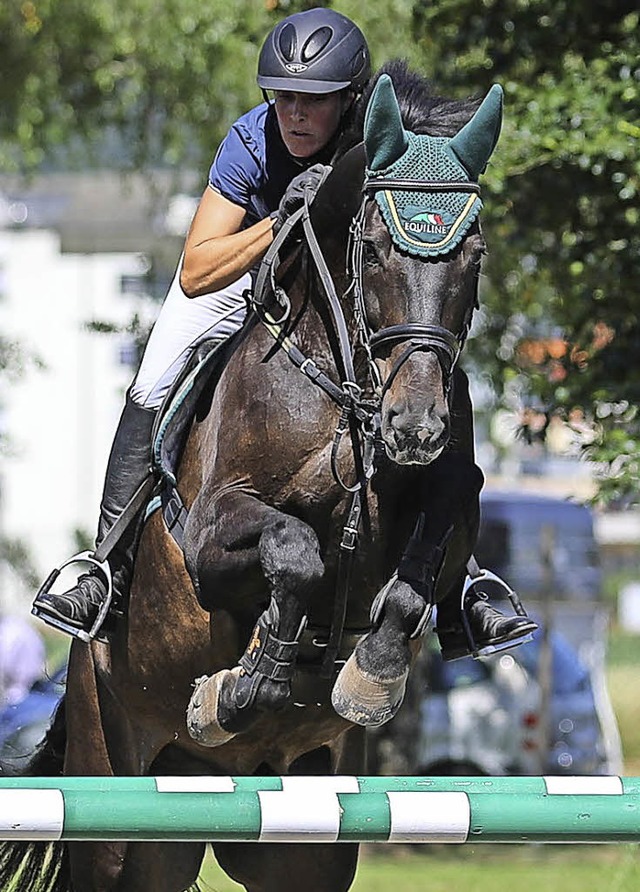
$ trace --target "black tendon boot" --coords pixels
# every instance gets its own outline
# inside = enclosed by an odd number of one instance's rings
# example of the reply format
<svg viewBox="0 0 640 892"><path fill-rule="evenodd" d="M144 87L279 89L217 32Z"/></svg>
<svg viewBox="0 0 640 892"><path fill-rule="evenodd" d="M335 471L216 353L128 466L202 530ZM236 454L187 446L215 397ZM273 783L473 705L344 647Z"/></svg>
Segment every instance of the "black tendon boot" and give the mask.
<svg viewBox="0 0 640 892"><path fill-rule="evenodd" d="M445 453L430 466L432 474L425 501L427 522L418 540L411 545L404 559L415 559L417 546L422 548L423 570L433 574L432 580L422 579L423 597L437 586L447 594L437 602L436 632L439 638L443 659L448 661L470 655L481 656L522 643L537 629L536 623L528 617L515 593L492 573L480 570L471 555L476 542L480 518L479 495L483 481L482 475L470 456L460 453ZM508 595L516 614L505 615L490 604L486 595L477 587L490 578ZM416 585L421 575L409 560L410 571L405 577ZM466 582L460 571L464 563L474 568L473 578Z"/></svg>
<svg viewBox="0 0 640 892"><path fill-rule="evenodd" d="M150 475L151 437L156 411L138 406L128 395L114 439L107 467L96 542L97 548L126 508L139 487ZM96 568L80 576L75 586L63 594L55 594L49 591L46 583L36 597L32 612L51 625L85 639L93 628L101 608L107 597L107 581L105 575ZM140 523L138 514L132 517L107 557L112 577L113 590L119 596L125 596L131 580Z"/></svg>

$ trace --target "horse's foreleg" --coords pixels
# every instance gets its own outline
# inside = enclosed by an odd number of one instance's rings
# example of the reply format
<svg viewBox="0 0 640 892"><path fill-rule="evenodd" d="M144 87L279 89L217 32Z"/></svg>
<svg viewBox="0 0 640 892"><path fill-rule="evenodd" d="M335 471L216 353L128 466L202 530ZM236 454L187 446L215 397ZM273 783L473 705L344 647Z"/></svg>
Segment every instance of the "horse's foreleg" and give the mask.
<svg viewBox="0 0 640 892"><path fill-rule="evenodd" d="M347 720L363 726L379 726L393 718L403 701L411 663L416 651L415 640L420 638L429 615L429 606L423 597L406 582L394 577L380 593L372 613L374 620L372 629L358 644L339 674L332 692L332 704L337 713Z"/></svg>
<svg viewBox="0 0 640 892"><path fill-rule="evenodd" d="M453 583L465 566L474 545L475 529L468 520L482 482L482 475L467 456L446 455L425 472L421 497L422 506L414 531L401 558L397 573L374 600L371 611L372 629L359 643L338 676L332 694L332 703L337 713L350 721L367 726L381 725L393 718L402 703L412 659L419 649L434 603L451 589Z"/></svg>
<svg viewBox="0 0 640 892"><path fill-rule="evenodd" d="M234 527L235 543L218 527L207 559L212 565L212 553L217 557L218 571L223 574L227 554L237 561L237 542L242 542L245 554L246 569L257 565L265 582L269 603L258 619L247 647L235 667L198 680L187 711L187 724L192 738L206 746L220 745L251 726L261 712L276 710L285 706L289 699L299 640L306 617L306 606L312 587L324 573L316 535L305 523L268 507L247 496L234 494L232 507L226 502L219 515ZM226 543L224 554L220 543Z"/></svg>
<svg viewBox="0 0 640 892"><path fill-rule="evenodd" d="M284 705L289 698L290 684L294 669L299 640L306 622L306 609L310 590L323 574L316 535L308 526L295 518L282 516L277 521L268 525L260 536L259 553L261 567L271 593L270 604L259 618L248 646L242 657L234 695L235 706L240 712L255 702L263 709L274 710Z"/></svg>
<svg viewBox="0 0 640 892"><path fill-rule="evenodd" d="M412 661L419 649L430 619L436 596L436 586L443 569L445 557L454 537L454 526L447 524L447 515L428 522L421 511L414 531L401 559L397 572L375 598L371 608L371 630L358 644L339 674L332 692L332 703L337 713L349 721L366 726L378 726L392 719L402 704Z"/></svg>
<svg viewBox="0 0 640 892"><path fill-rule="evenodd" d="M451 526L442 528L435 543L429 539L434 533L425 528L425 516L422 512L400 562L397 572L375 598L371 610L372 629L358 644L338 676L332 692L332 703L337 713L349 721L366 726L379 726L393 718L403 701L411 664L426 630L434 602L436 582L442 568L448 542L454 532Z"/></svg>

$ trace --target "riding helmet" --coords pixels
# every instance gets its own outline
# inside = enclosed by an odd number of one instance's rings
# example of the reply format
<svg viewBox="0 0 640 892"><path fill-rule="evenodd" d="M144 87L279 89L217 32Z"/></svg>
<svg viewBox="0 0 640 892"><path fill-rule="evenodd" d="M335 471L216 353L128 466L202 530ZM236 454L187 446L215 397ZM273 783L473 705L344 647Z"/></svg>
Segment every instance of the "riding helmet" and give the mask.
<svg viewBox="0 0 640 892"><path fill-rule="evenodd" d="M361 31L350 19L329 8L315 8L291 15L276 25L266 38L259 57L257 83L264 90L268 89L312 93L331 93L348 87L360 94L370 77L371 69L369 49Z"/></svg>

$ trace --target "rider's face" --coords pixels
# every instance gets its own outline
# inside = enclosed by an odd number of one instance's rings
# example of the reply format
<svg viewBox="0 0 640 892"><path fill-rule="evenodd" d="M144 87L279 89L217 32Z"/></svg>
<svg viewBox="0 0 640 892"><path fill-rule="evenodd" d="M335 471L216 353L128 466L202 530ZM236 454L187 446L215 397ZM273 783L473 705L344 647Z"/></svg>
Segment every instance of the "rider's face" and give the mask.
<svg viewBox="0 0 640 892"><path fill-rule="evenodd" d="M278 123L283 140L290 154L298 158L308 158L321 150L330 140L338 128L343 111L348 101L344 92L334 92L326 94L315 94L285 91L275 91L275 105Z"/></svg>

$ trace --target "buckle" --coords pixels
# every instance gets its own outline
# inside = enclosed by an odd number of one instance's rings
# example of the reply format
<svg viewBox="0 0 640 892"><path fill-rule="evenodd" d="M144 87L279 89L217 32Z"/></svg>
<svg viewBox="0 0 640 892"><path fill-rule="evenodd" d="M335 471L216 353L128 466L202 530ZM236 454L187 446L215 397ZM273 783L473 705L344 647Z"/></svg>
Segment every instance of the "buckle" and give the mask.
<svg viewBox="0 0 640 892"><path fill-rule="evenodd" d="M343 529L343 535L340 544L340 548L347 551L355 551L357 543L358 529L352 526L345 526Z"/></svg>

